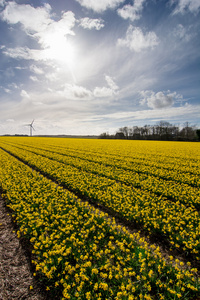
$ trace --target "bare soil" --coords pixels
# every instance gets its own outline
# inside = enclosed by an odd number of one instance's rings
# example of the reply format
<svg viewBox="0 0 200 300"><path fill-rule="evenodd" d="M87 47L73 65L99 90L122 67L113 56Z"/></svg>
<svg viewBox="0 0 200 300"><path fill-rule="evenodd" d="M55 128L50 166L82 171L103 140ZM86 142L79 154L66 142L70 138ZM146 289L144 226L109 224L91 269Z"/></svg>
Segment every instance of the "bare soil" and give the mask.
<svg viewBox="0 0 200 300"><path fill-rule="evenodd" d="M42 300L46 299L40 286L36 279L34 277L31 271L30 256L26 253L26 249L22 246L20 241L17 236L15 227L8 209L5 204L5 202L0 196L0 300L11 300L18 299L23 300L27 299L34 300Z"/></svg>

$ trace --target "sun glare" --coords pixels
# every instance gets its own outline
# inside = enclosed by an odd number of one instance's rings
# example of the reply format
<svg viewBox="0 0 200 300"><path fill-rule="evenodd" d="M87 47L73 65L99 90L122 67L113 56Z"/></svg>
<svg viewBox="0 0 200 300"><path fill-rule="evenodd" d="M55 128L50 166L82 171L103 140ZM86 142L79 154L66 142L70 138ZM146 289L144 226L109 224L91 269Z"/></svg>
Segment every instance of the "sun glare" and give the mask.
<svg viewBox="0 0 200 300"><path fill-rule="evenodd" d="M65 38L67 37L59 36L59 33L56 37L55 34L53 39L50 44L49 42L49 46L46 50L46 54L49 59L52 59L63 64L67 64L70 68L74 65L75 61L75 48L71 41L69 41Z"/></svg>

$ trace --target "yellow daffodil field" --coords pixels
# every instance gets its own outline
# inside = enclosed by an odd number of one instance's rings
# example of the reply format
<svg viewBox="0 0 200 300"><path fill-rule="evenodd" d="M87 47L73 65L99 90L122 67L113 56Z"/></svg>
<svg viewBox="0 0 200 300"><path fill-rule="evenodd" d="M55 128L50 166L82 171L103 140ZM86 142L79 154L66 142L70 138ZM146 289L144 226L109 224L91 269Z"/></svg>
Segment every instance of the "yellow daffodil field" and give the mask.
<svg viewBox="0 0 200 300"><path fill-rule="evenodd" d="M112 299L116 300L151 299L199 299L200 291L199 271L200 257L200 143L148 141L57 138L27 137L0 137L0 188L2 195L12 212L12 216L17 225L17 237L25 239L30 246L34 274L43 285L50 299Z"/></svg>

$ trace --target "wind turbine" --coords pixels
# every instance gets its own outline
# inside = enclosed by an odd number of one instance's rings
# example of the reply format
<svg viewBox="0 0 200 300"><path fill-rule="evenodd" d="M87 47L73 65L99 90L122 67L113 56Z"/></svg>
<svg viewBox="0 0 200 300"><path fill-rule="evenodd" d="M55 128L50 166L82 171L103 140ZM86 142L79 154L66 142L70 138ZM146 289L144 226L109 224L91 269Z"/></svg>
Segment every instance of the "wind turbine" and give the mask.
<svg viewBox="0 0 200 300"><path fill-rule="evenodd" d="M32 129L35 130L33 126L33 124L34 120L29 124L24 125L26 126L30 126L30 136L32 136Z"/></svg>

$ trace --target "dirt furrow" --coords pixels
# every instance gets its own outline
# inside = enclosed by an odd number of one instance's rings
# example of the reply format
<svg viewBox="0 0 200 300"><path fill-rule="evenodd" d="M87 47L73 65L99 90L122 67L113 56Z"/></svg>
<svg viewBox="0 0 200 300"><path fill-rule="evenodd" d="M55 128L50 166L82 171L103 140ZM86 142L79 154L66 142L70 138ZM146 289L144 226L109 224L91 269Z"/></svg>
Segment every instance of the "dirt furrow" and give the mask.
<svg viewBox="0 0 200 300"><path fill-rule="evenodd" d="M28 299L33 300L46 300L44 295L42 289L37 281L34 277L31 271L30 256L26 251L26 247L21 245L21 241L17 237L16 229L12 221L12 218L6 205L4 200L0 196L0 300L15 300L13 299L22 300Z"/></svg>

